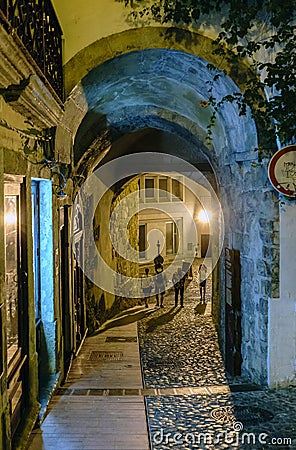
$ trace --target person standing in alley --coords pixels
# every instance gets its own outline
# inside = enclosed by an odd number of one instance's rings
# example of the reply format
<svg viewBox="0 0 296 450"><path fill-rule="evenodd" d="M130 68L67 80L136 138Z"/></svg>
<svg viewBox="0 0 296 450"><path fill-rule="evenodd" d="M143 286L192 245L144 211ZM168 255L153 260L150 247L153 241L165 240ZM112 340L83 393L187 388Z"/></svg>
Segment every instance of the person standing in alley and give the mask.
<svg viewBox="0 0 296 450"><path fill-rule="evenodd" d="M145 303L145 307L148 308L148 299L151 295L152 289L152 283L149 274L149 268L145 268L145 275L142 279L141 281L142 289L144 296L143 300Z"/></svg>
<svg viewBox="0 0 296 450"><path fill-rule="evenodd" d="M199 279L200 295L200 303L204 303L206 302L205 298L206 290L206 285L207 271L207 267L204 263L200 264L198 271L199 275Z"/></svg>
<svg viewBox="0 0 296 450"><path fill-rule="evenodd" d="M180 294L180 305L182 309L184 305L184 292L185 280L186 274L183 274L182 269L180 268L173 274L172 281L174 285L175 295L175 307L179 306L178 305L178 298Z"/></svg>
<svg viewBox="0 0 296 450"><path fill-rule="evenodd" d="M163 258L161 254L158 254L154 259L154 265L156 273L158 271L162 271L163 269L164 258Z"/></svg>
<svg viewBox="0 0 296 450"><path fill-rule="evenodd" d="M163 308L164 295L166 282L163 272L163 267L164 266L160 265L156 267L155 268L156 272L155 281L155 286L156 302L156 306L161 306L159 307Z"/></svg>

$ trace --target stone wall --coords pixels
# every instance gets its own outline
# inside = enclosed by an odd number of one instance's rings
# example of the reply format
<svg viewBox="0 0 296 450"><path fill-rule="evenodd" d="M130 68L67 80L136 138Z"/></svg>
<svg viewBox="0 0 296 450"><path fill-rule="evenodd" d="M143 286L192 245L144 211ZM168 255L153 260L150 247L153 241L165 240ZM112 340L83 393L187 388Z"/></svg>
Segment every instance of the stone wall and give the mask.
<svg viewBox="0 0 296 450"><path fill-rule="evenodd" d="M240 251L241 275L242 327L242 373L247 376L254 382L267 384L268 331L268 298L278 293L279 279L278 210L276 198L267 178L266 161L259 165L252 164L248 160L239 163L233 162L224 168L223 181L221 176L221 198L225 221L225 246ZM221 267L221 276L222 286L224 286L224 262ZM224 315L223 310L221 327L223 331ZM224 292L222 288L221 293L223 298Z"/></svg>
<svg viewBox="0 0 296 450"><path fill-rule="evenodd" d="M130 211L137 210L138 202L138 180L136 177L125 185L120 193L114 197L114 201L112 203L112 208L111 212L114 212L115 208L119 207L117 211L112 218L113 219L110 225L114 230L114 238L115 236L114 244L116 248L120 249L120 234L115 231L119 229L119 224L122 220L123 226L127 223L127 241L136 252L138 252L138 245L139 221L138 214L133 215L129 220ZM116 257L116 271L128 277L137 278L139 273L139 266L137 261L128 261L128 254L123 253L121 256L117 252ZM128 195L128 201L122 205L122 202ZM124 245L124 250L126 250ZM136 193L136 195L132 194Z"/></svg>
<svg viewBox="0 0 296 450"><path fill-rule="evenodd" d="M137 191L139 187L135 179L124 186L119 191L109 189L105 193L96 209L94 217L93 224L86 224L86 226L93 226L96 245L99 253L111 270L107 276L112 277L112 271L114 271L113 286L112 292L107 292L102 289L89 280L86 281L86 295L87 317L89 332L92 333L101 326L104 322L125 309L137 305L139 300L120 296L120 286L117 285L118 281L117 274L122 274L127 277L138 277L138 264L134 262L129 263L123 254L119 254L115 249L121 247L119 242L121 238L119 221L125 222L129 212L126 206L120 207L116 213L112 215L115 209L125 197ZM128 238L131 245L134 249L138 249L138 218L135 214L128 223ZM98 262L94 261L95 270L100 270Z"/></svg>

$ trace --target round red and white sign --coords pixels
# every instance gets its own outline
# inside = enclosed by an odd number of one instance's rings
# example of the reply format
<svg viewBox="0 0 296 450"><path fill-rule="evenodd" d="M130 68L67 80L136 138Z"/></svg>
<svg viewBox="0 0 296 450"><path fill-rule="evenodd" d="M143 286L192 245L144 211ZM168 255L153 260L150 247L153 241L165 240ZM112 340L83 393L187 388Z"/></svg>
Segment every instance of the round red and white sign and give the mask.
<svg viewBox="0 0 296 450"><path fill-rule="evenodd" d="M296 197L296 145L289 145L277 151L272 157L269 163L268 169L268 173L269 179L274 188L279 192L287 196L292 197Z"/></svg>

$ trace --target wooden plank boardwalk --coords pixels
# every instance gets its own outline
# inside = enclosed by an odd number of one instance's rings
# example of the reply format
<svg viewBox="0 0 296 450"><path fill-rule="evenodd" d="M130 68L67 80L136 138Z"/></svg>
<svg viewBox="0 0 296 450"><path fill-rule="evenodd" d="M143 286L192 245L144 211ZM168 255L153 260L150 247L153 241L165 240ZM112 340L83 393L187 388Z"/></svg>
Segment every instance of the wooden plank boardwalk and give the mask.
<svg viewBox="0 0 296 450"><path fill-rule="evenodd" d="M148 432L144 400L139 351L137 336L137 322L111 328L98 335L87 338L79 355L74 361L65 385L56 392L49 405L48 412L40 428L33 430L27 450L149 450Z"/></svg>

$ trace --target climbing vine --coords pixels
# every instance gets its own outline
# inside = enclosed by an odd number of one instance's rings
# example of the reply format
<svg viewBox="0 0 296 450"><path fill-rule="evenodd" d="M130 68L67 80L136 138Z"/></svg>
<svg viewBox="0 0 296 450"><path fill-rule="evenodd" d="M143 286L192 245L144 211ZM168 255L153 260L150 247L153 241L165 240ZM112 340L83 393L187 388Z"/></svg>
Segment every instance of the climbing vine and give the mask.
<svg viewBox="0 0 296 450"><path fill-rule="evenodd" d="M213 84L221 76L218 71L220 68L209 65L213 72L213 78L208 88L208 96L204 99L205 103L212 106L213 112L208 128L208 135L210 139L218 109L224 102L235 102L239 107L240 115L246 114L247 108L250 107L258 128L265 131L264 147L275 147L276 138L282 145L295 142L296 138L296 31L296 0L214 0L159 0L148 2L144 0L116 0L122 1L131 8L130 16L135 20L150 18L164 24L169 24L173 26L193 26L197 29L204 23L208 24L215 20L218 13L221 18L220 31L213 43L213 54L221 55L233 66L243 58L247 58L251 69L244 93L231 93L218 101L213 95ZM220 73L226 73L224 68Z"/></svg>

